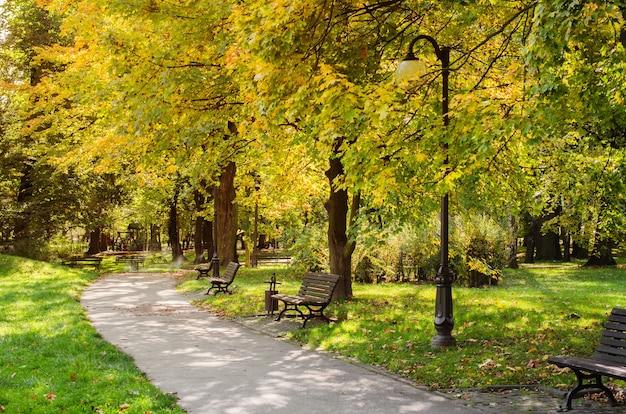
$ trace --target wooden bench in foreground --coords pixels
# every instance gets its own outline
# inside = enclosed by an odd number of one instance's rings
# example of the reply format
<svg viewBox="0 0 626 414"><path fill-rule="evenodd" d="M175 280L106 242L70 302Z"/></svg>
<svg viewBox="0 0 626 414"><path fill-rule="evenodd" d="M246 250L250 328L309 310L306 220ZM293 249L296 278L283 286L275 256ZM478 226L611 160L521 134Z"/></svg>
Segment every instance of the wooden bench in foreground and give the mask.
<svg viewBox="0 0 626 414"><path fill-rule="evenodd" d="M323 274L308 272L304 277L299 291L297 295L293 296L281 294L275 294L270 297L277 299L284 303L284 308L279 314L276 321L279 321L286 311L297 311L304 320L302 328L306 328L306 324L310 319L317 318L321 318L330 323L330 320L323 312L331 301L334 290L341 276L333 274ZM308 310L308 314L305 315L299 307L303 306Z"/></svg>
<svg viewBox="0 0 626 414"><path fill-rule="evenodd" d="M219 278L211 277L208 279L211 283L211 287L207 291L205 294L208 295L212 289L217 289L214 294L215 295L220 292L227 293L233 293L227 289L231 285L240 266L237 262L230 262L227 266L223 275Z"/></svg>
<svg viewBox="0 0 626 414"><path fill-rule="evenodd" d="M571 368L577 378L577 383L566 395L560 408L570 410L573 399L591 392L605 392L612 406L618 405L611 390L602 383L602 376L626 380L626 309L614 308L605 324L600 342L593 357L587 358L578 357L556 356L549 358L547 361L562 368ZM591 381L585 383L585 379Z"/></svg>

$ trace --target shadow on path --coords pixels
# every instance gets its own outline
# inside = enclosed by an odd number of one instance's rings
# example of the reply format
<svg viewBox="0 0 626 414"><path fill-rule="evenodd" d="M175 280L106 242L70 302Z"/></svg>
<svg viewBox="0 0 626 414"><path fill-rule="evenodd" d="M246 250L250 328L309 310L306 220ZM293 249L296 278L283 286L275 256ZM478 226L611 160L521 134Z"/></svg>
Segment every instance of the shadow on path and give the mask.
<svg viewBox="0 0 626 414"><path fill-rule="evenodd" d="M301 348L256 332L238 324L220 319L189 304L188 299L174 290L174 278L162 274L131 273L105 276L86 290L81 301L95 327L105 339L133 357L136 364L162 391L178 394L180 406L191 413L411 413L479 413L442 396L346 362Z"/></svg>

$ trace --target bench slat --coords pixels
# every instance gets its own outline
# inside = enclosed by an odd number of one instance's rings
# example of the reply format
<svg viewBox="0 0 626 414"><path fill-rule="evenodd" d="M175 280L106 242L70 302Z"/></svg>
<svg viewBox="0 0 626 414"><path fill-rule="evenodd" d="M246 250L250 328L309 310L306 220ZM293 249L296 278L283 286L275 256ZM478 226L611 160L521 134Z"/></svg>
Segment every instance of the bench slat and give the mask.
<svg viewBox="0 0 626 414"><path fill-rule="evenodd" d="M619 323L613 322L608 322L603 326L608 330L612 330L617 332L621 332L626 331L626 324Z"/></svg>
<svg viewBox="0 0 626 414"><path fill-rule="evenodd" d="M609 361L599 361L594 358L582 358L558 356L548 358L549 362L561 367L566 367L573 368L584 371L608 376L619 379L626 379L626 367L620 364Z"/></svg>
<svg viewBox="0 0 626 414"><path fill-rule="evenodd" d="M307 272L303 278L298 294L294 296L281 294L275 294L271 296L273 299L282 300L285 306L278 316L277 321L281 319L282 315L289 310L299 312L304 319L303 328L306 327L306 322L314 317L319 317L331 321L325 316L323 312L332 299L332 295L340 277L339 275ZM310 314L305 315L297 306L306 306Z"/></svg>
<svg viewBox="0 0 626 414"><path fill-rule="evenodd" d="M609 327L610 324L606 324L608 325L605 325L605 330L604 330L602 335L606 337L610 337L620 339L626 339L626 329L622 330L615 330L615 327Z"/></svg>
<svg viewBox="0 0 626 414"><path fill-rule="evenodd" d="M626 350L611 346L607 346L602 343L597 347L594 357L602 359L609 359L616 362L620 362L626 366Z"/></svg>

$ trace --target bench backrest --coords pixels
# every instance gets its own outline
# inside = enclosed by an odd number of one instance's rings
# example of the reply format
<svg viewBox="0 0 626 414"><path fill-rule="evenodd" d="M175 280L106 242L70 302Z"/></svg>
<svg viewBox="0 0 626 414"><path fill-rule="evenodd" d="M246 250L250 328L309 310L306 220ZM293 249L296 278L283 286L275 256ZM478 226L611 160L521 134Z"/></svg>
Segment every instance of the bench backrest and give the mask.
<svg viewBox="0 0 626 414"><path fill-rule="evenodd" d="M600 359L615 362L626 366L626 309L614 308L604 326L604 330L599 344L594 357Z"/></svg>
<svg viewBox="0 0 626 414"><path fill-rule="evenodd" d="M228 283L232 283L238 270L240 266L240 264L235 262L229 262L224 272L220 277L220 278L225 280Z"/></svg>
<svg viewBox="0 0 626 414"><path fill-rule="evenodd" d="M298 295L299 296L310 298L325 303L330 302L334 290L340 277L339 275L331 274L324 274L307 272L304 277Z"/></svg>

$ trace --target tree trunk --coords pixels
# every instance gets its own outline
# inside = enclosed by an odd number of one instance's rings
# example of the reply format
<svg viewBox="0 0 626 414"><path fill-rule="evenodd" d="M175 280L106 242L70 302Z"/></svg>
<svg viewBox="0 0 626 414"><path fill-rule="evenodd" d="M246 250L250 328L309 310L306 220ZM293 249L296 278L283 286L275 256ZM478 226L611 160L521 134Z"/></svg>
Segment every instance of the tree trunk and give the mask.
<svg viewBox="0 0 626 414"><path fill-rule="evenodd" d="M197 189L194 193L194 198L196 210L195 228L194 235L194 245L195 255L194 264L205 263L203 236L204 232L204 218L201 214L204 206L205 198Z"/></svg>
<svg viewBox="0 0 626 414"><path fill-rule="evenodd" d="M90 236L89 247L87 253L88 255L92 255L96 254L100 252L100 246L101 230L98 226L98 228L96 228L90 232Z"/></svg>
<svg viewBox="0 0 626 414"><path fill-rule="evenodd" d="M559 235L551 230L545 234L542 232L543 224L547 221L555 217L559 212L539 217L531 217L530 222L529 231L525 238L526 246L526 252L525 263L531 263L536 260L549 261L556 260L560 261L563 257L561 251Z"/></svg>
<svg viewBox="0 0 626 414"><path fill-rule="evenodd" d="M575 240L573 243L571 256L572 255L574 258L579 259L587 259L589 258L589 254L588 249L582 246Z"/></svg>
<svg viewBox="0 0 626 414"><path fill-rule="evenodd" d="M526 235L524 237L524 244L526 249L524 263L534 263L535 255L534 257L535 247L535 241L534 239L536 232L535 228L538 226L538 219L533 217L527 217L529 225L529 228Z"/></svg>
<svg viewBox="0 0 626 414"><path fill-rule="evenodd" d="M514 216L510 214L509 219L509 229L510 239L509 248L508 267L516 270L519 266L517 260L517 222Z"/></svg>
<svg viewBox="0 0 626 414"><path fill-rule="evenodd" d="M203 220L203 242L204 248L208 253L209 260L212 256L214 251L213 237L213 221Z"/></svg>
<svg viewBox="0 0 626 414"><path fill-rule="evenodd" d="M567 262L571 261L571 256L570 252L571 246L571 240L570 233L566 231L563 237L563 261Z"/></svg>
<svg viewBox="0 0 626 414"><path fill-rule="evenodd" d="M177 216L177 204L180 190L177 185L175 190L173 198L171 199L169 212L168 235L171 248L172 252L172 262L177 263L184 260L184 257L180 240Z"/></svg>
<svg viewBox="0 0 626 414"><path fill-rule="evenodd" d="M23 242L27 245L31 240L32 236L31 221L30 217L31 213L28 207L28 202L33 195L34 187L32 177L33 166L31 163L25 162L20 181L17 197L17 201L20 212L17 216L14 225L13 233L17 242Z"/></svg>
<svg viewBox="0 0 626 414"><path fill-rule="evenodd" d="M158 226L154 224L150 224L150 237L149 250L152 251L161 251L160 235Z"/></svg>
<svg viewBox="0 0 626 414"><path fill-rule="evenodd" d="M333 294L333 298L352 298L352 287L351 261L355 246L355 242L349 242L347 234L348 222L348 195L346 190L337 188L337 179L343 176L343 166L340 158L331 158L329 169L325 172L330 184L330 194L325 206L328 213L328 237L330 264L330 269L331 273L342 276ZM353 204L353 212L358 208L358 197L355 197ZM338 141L336 148L340 145L340 141Z"/></svg>
<svg viewBox="0 0 626 414"><path fill-rule="evenodd" d="M544 260L551 261L553 260L562 261L562 254L559 241L559 235L551 231L544 234L539 231L534 235L536 252L535 259L538 260Z"/></svg>
<svg viewBox="0 0 626 414"><path fill-rule="evenodd" d="M227 265L230 261L238 262L236 248L238 224L237 215L237 206L233 202L236 196L234 182L236 171L236 166L234 162L231 162L224 167L220 176L220 186L216 192L217 198L217 209L216 214L218 233L218 241L217 246L221 265Z"/></svg>
<svg viewBox="0 0 626 414"><path fill-rule="evenodd" d="M596 241L594 247L594 251L591 255L588 260L585 264L585 266L614 266L617 264L612 255L612 248L613 244L611 240L604 240L600 241Z"/></svg>

